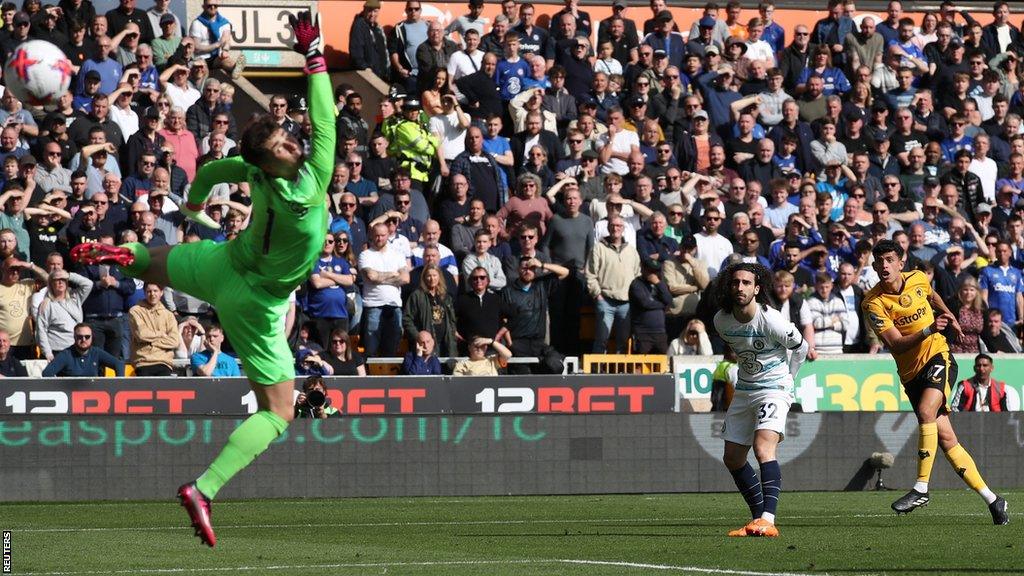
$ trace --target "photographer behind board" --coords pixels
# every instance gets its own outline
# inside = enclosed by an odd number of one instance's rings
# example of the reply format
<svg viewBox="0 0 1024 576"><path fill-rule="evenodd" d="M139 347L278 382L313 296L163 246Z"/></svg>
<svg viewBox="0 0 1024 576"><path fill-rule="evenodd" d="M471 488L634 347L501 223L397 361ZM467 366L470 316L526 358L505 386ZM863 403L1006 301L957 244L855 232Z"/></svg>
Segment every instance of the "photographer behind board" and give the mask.
<svg viewBox="0 0 1024 576"><path fill-rule="evenodd" d="M307 378L303 384L302 392L296 397L295 406L295 418L310 418L325 419L332 416L341 416L340 412L331 405L331 401L326 395L326 386L321 376L314 375Z"/></svg>

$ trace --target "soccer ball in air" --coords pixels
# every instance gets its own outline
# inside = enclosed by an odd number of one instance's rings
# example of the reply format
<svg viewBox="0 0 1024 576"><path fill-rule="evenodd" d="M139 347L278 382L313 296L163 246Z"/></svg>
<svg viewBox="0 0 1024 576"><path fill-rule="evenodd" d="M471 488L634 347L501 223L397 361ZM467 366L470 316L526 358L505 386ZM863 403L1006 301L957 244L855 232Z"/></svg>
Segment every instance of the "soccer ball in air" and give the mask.
<svg viewBox="0 0 1024 576"><path fill-rule="evenodd" d="M20 100L27 105L36 106L55 106L63 93L68 90L73 72L71 62L59 48L49 42L41 40L31 40L20 44L6 61L3 72L3 84Z"/></svg>

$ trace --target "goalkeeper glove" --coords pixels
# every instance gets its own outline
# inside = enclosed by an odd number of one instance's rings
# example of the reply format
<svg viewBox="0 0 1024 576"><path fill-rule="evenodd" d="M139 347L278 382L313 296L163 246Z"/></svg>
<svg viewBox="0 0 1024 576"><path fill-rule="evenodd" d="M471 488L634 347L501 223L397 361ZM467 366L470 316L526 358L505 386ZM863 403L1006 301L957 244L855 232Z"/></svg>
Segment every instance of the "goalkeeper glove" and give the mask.
<svg viewBox="0 0 1024 576"><path fill-rule="evenodd" d="M313 18L310 11L300 11L297 16L289 15L289 23L294 32L296 40L293 49L306 57L305 73L309 74L326 71L326 64L319 48L320 44L320 30L318 21L319 17Z"/></svg>
<svg viewBox="0 0 1024 576"><path fill-rule="evenodd" d="M208 228L215 229L220 229L220 225L205 212L202 205L196 206L186 202L180 208L181 213L188 218Z"/></svg>

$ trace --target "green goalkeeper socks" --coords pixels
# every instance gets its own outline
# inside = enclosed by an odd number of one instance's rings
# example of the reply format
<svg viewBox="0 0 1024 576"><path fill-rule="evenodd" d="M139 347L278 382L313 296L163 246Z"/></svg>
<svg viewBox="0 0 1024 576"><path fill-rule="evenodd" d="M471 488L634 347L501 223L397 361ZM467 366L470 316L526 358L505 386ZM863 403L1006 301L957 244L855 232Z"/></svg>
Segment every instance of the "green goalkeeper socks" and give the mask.
<svg viewBox="0 0 1024 576"><path fill-rule="evenodd" d="M122 271L127 275L137 279L148 270L151 260L149 250L145 245L135 242L123 244L122 247L130 250L133 254L135 259L133 264L126 266L121 266Z"/></svg>
<svg viewBox="0 0 1024 576"><path fill-rule="evenodd" d="M212 501L218 492L233 476L246 467L269 446L269 444L286 430L289 423L273 412L264 410L253 414L240 425L230 436L227 444L209 467L197 480L197 488Z"/></svg>

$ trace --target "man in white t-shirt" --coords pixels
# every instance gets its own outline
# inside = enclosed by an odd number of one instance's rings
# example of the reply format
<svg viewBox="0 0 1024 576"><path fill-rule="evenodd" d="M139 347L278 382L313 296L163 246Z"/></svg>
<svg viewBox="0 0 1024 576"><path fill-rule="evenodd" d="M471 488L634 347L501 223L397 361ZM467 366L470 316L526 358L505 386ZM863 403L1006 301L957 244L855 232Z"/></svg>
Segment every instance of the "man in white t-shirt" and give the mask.
<svg viewBox="0 0 1024 576"><path fill-rule="evenodd" d="M995 184L997 180L998 172L998 167L995 161L987 156L990 148L990 136L985 133L979 133L974 140L974 156L968 169L968 171L978 176L981 181L982 188L982 192L987 202L995 203Z"/></svg>
<svg viewBox="0 0 1024 576"><path fill-rule="evenodd" d="M707 266L710 279L714 280L718 274L722 264L728 256L734 252L731 241L717 232L721 224L723 216L719 209L713 207L705 210L701 217L703 224L703 230L694 235L697 242L697 258Z"/></svg>
<svg viewBox="0 0 1024 576"><path fill-rule="evenodd" d="M484 51L479 49L481 37L478 31L472 28L465 31L465 48L454 53L449 58L447 70L453 86L455 81L462 77L475 73L481 69Z"/></svg>
<svg viewBox="0 0 1024 576"><path fill-rule="evenodd" d="M766 69L774 67L776 63L775 52L771 45L761 37L764 30L764 22L759 18L752 18L748 25L748 31L747 50L744 56L751 61L762 61Z"/></svg>
<svg viewBox="0 0 1024 576"><path fill-rule="evenodd" d="M625 225L623 233L624 242L636 247L636 233L643 228L643 221L650 217L653 213L650 209L638 202L626 199L618 194L613 193L608 195L605 201L595 200L591 203L591 217L595 224L594 230L595 241L599 241L609 235L608 222L613 217L620 217Z"/></svg>
<svg viewBox="0 0 1024 576"><path fill-rule="evenodd" d="M461 108L454 95L444 95L442 99L443 113L430 117L428 128L430 132L438 137L445 160L449 162L453 160L465 150L465 140L466 130L470 125L471 119Z"/></svg>
<svg viewBox="0 0 1024 576"><path fill-rule="evenodd" d="M602 174L615 173L623 176L628 173L627 161L631 154L639 153L639 138L636 132L624 128L624 115L622 109L618 107L612 107L607 114L608 122L608 132L599 137L598 144L600 146L599 157L601 164L600 170Z"/></svg>
<svg viewBox="0 0 1024 576"><path fill-rule="evenodd" d="M389 230L387 224L377 224L372 227L370 235L370 247L360 253L358 260L359 273L363 280L362 296L364 305L363 343L367 357L379 356L392 357L397 356L399 343L402 333L402 304L400 287L408 283L410 279L406 258L388 246Z"/></svg>

